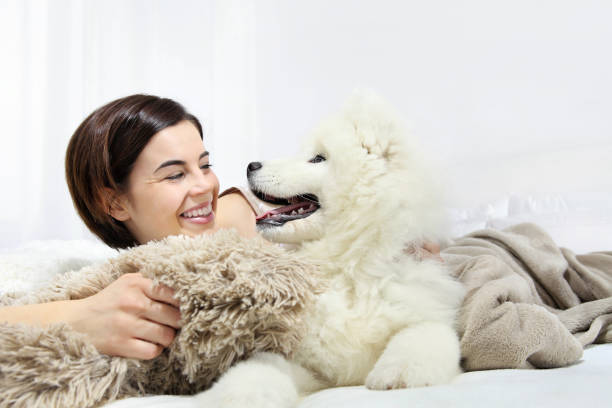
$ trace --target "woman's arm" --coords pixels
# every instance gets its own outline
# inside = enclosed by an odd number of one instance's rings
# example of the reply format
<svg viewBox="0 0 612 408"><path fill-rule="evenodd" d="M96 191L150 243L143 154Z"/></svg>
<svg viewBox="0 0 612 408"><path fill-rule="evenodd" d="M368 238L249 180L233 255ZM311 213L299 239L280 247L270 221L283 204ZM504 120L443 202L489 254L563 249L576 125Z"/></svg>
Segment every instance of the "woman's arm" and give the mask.
<svg viewBox="0 0 612 408"><path fill-rule="evenodd" d="M76 305L77 301L57 301L48 303L19 306L9 306L0 308L0 322L11 323L11 324L20 323L29 325L42 326L54 323L68 321L71 314L72 304Z"/></svg>
<svg viewBox="0 0 612 408"><path fill-rule="evenodd" d="M178 301L174 297L174 290L164 286L153 287L153 282L138 273L124 275L95 295L81 300L69 300L22 306L11 306L0 308L0 322L17 323L40 326L63 322L67 323L77 331L85 334L100 352L105 354L140 359L150 359L159 355L174 339L175 331L179 326L180 314Z"/></svg>

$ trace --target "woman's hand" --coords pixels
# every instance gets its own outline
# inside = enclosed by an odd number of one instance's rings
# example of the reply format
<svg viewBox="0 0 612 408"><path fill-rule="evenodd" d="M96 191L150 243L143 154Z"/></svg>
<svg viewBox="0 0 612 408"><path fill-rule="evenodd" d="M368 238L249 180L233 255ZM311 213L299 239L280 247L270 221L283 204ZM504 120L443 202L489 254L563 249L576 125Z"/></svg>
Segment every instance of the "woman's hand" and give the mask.
<svg viewBox="0 0 612 408"><path fill-rule="evenodd" d="M429 242L425 242L422 247L425 253L423 254L423 258L429 258L434 259L441 262L444 262L441 256L440 255L440 247L437 243Z"/></svg>
<svg viewBox="0 0 612 408"><path fill-rule="evenodd" d="M441 262L445 262L440 255L440 247L437 243L431 242L423 242L420 246L415 244L411 244L407 246L404 250L406 254L412 255L416 260L420 261L428 259L435 260Z"/></svg>
<svg viewBox="0 0 612 408"><path fill-rule="evenodd" d="M124 274L110 285L95 295L81 300L71 302L75 305L66 321L76 330L85 334L100 352L105 354L140 359L151 359L159 355L165 347L169 346L173 340L180 321L179 303L174 297L174 292L171 288L164 286L153 287L153 281L144 277L139 273Z"/></svg>

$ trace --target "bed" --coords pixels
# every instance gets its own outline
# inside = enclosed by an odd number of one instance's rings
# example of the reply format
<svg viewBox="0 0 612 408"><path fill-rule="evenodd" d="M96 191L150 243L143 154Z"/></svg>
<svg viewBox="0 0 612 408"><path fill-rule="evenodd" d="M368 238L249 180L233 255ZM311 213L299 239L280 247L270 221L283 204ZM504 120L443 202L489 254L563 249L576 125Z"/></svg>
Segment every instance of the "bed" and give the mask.
<svg viewBox="0 0 612 408"><path fill-rule="evenodd" d="M381 407L412 406L435 407L439 406L474 407L486 406L515 407L545 406L574 407L579 403L594 407L610 407L608 388L612 382L612 344L587 345L581 361L570 366L552 369L509 369L466 372L453 380L450 384L432 387L381 392L368 390L363 387L347 387L324 390L309 396L301 401L299 408L340 407ZM558 244L574 249L578 252L599 251L612 248L612 193L604 191L525 194L508 194L473 206L448 208L452 223L452 235L457 236L482 228L501 229L520 222L536 222L549 232ZM0 252L0 269L3 275L0 292L32 290L43 285L56 274L77 269L89 264L103 261L116 253L94 240L72 241L34 241L21 247ZM106 405L111 408L162 407L193 407L195 403L194 398L174 396L149 396L120 400Z"/></svg>
<svg viewBox="0 0 612 408"><path fill-rule="evenodd" d="M363 387L347 387L324 390L307 397L300 403L299 408L348 407L356 408L389 407L524 407L565 407L586 406L595 408L611 406L608 389L612 380L612 344L592 346L586 349L583 360L578 364L564 368L545 370L495 370L464 373L447 385L407 390L377 391L368 390ZM152 396L150 397L132 398L108 404L107 408L139 408L144 407L167 408L191 408L196 406L192 398L172 396Z"/></svg>

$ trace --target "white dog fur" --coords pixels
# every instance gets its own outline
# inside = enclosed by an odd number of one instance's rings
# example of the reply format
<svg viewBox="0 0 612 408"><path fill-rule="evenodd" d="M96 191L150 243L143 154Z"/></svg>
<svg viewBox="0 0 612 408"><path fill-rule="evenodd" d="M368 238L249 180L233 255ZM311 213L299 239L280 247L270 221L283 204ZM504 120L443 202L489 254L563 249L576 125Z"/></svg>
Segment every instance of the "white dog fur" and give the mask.
<svg viewBox="0 0 612 408"><path fill-rule="evenodd" d="M275 242L296 244L298 252L317 262L328 288L319 298L308 319L309 330L290 362L271 354L260 354L233 367L209 390L197 396L203 406L242 407L294 407L301 397L320 388L366 384L368 388L380 390L441 384L449 381L460 372L460 353L458 337L454 328L457 311L464 294L462 286L450 277L443 264L434 260L418 260L406 248L419 248L424 241L440 238L444 218L434 184L418 150L391 108L371 93L358 92L350 100L343 112L325 121L308 140L301 155L293 159L266 161L248 175L251 190L270 196L286 198L306 194L316 195L320 208L309 216L277 226L260 223L260 234Z"/></svg>

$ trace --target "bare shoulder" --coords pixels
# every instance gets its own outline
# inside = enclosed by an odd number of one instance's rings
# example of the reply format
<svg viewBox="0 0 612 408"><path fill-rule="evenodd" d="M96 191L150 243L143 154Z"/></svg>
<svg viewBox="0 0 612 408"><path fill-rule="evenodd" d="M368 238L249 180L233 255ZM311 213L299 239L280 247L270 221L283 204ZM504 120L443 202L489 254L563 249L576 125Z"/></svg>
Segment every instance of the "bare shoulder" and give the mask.
<svg viewBox="0 0 612 408"><path fill-rule="evenodd" d="M234 228L242 235L248 237L252 237L256 235L255 224L255 214L249 203L239 192L236 192L222 196L218 200L216 218L217 228L224 229Z"/></svg>

